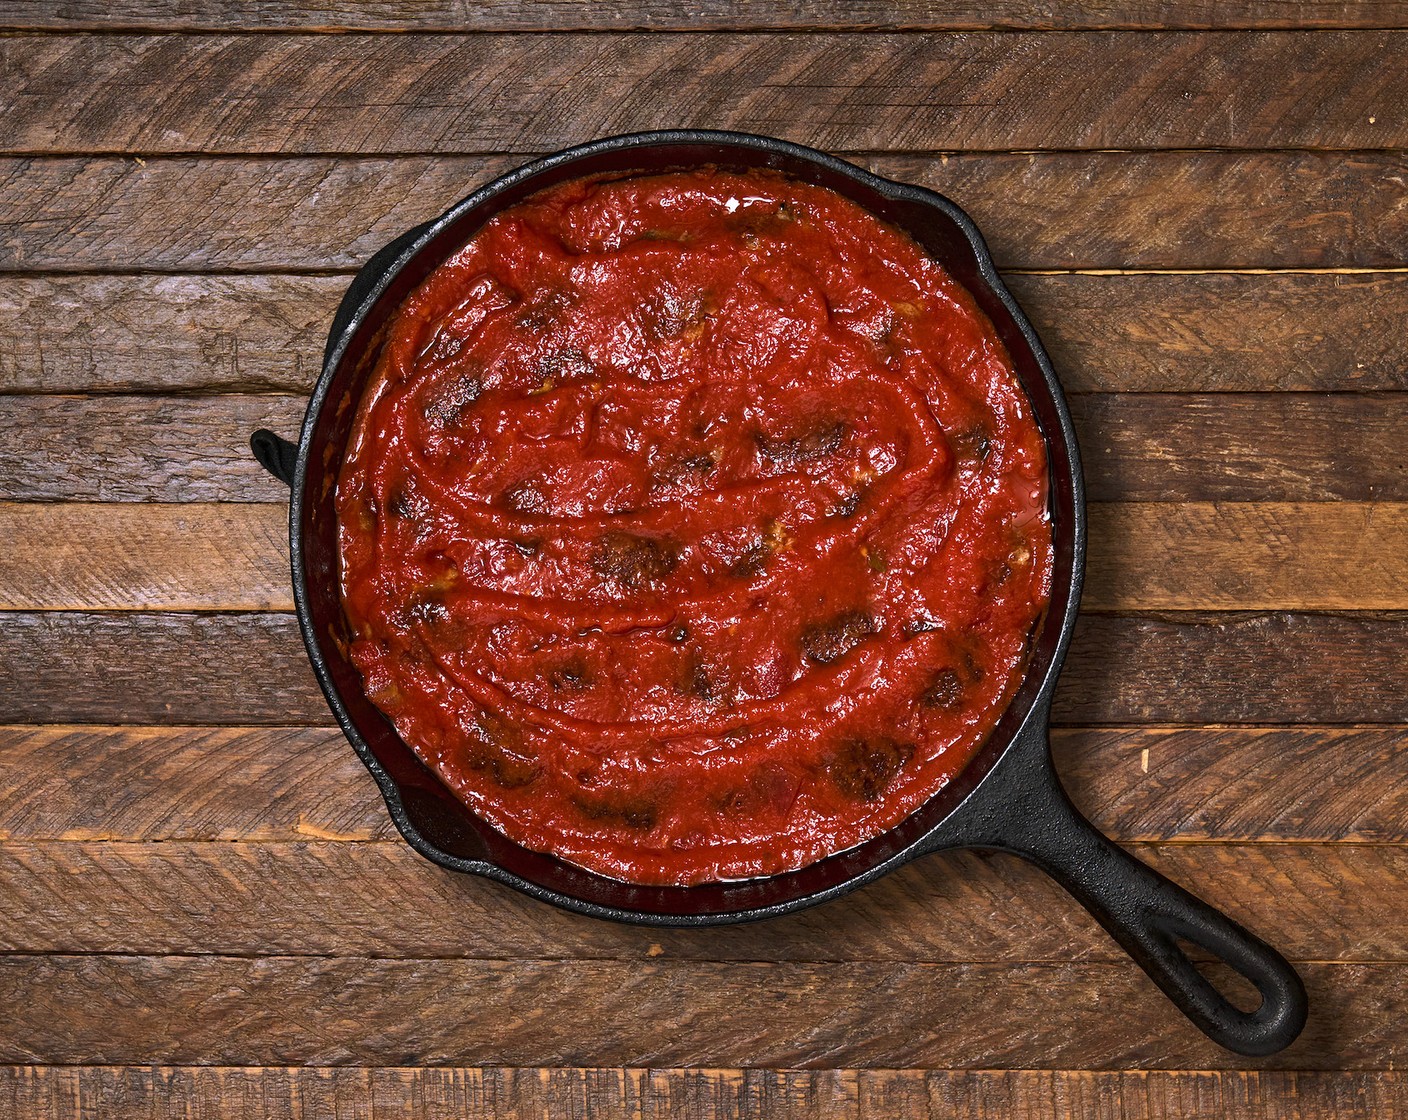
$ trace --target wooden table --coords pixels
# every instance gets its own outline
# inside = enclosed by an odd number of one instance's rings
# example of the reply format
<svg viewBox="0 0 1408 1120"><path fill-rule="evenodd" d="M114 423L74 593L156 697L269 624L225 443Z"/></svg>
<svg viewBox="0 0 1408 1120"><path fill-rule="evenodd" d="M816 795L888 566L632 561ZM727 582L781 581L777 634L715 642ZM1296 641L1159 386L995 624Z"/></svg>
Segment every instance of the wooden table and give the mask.
<svg viewBox="0 0 1408 1120"><path fill-rule="evenodd" d="M1350 1116L1408 1111L1408 956L1408 451L1408 40L1408 2L1105 0L1081 10L1037 0L926 5L914 0L697 0L689 14L658 0L426 0L407 18L390 1L8 0L0 40L0 609L0 1114L8 1117L439 1116L495 1110L518 1116ZM1072 392L1094 506L1086 609L1057 703L1059 762L1079 805L1121 841L1286 950L1306 977L1313 1013L1301 1042L1269 1060L1240 1059L1205 1042L1084 913L1039 874L1010 858L967 854L925 860L844 901L768 924L701 932L632 929L575 917L425 863L394 837L372 783L329 720L296 635L286 571L285 493L251 462L245 440L261 424L292 434L318 367L322 333L352 270L391 236L533 154L609 133L673 125L750 129L812 144L951 195L976 216Z"/></svg>

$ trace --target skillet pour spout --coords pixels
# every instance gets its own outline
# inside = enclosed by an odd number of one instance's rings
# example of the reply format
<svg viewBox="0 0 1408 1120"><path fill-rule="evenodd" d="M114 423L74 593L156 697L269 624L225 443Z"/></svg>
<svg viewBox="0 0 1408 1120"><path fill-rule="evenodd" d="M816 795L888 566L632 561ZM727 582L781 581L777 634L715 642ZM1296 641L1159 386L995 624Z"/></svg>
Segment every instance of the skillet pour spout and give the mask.
<svg viewBox="0 0 1408 1120"><path fill-rule="evenodd" d="M529 163L486 185L430 223L411 230L377 253L355 278L333 320L320 378L314 388L297 445L262 429L250 439L254 455L290 489L290 549L293 585L301 629L314 672L342 729L378 784L397 828L412 847L439 865L506 883L538 899L593 917L657 925L703 926L772 917L838 897L923 854L956 847L1014 852L1041 867L1086 907L1197 1027L1222 1046L1247 1056L1273 1054L1295 1041L1307 1017L1306 992L1292 967L1265 942L1129 855L1091 826L1072 804L1057 779L1048 744L1049 706L1076 620L1084 563L1086 512L1078 449L1062 390L1040 340L1000 279L979 231L960 207L932 191L884 179L818 151L769 138L737 133L691 130L636 134L600 140ZM696 168L708 165L733 170L770 169L836 191L908 233L974 296L1009 352L1047 443L1054 566L1051 605L1033 637L1025 677L992 735L958 776L900 824L868 842L795 871L750 880L681 887L643 886L616 881L514 843L473 814L415 755L364 693L360 676L350 661L340 594L338 535L333 493L361 393L376 363L383 328L405 296L496 213L547 187L583 176ZM1263 999L1254 1011L1236 1008L1198 969L1181 944L1197 945L1253 983Z"/></svg>

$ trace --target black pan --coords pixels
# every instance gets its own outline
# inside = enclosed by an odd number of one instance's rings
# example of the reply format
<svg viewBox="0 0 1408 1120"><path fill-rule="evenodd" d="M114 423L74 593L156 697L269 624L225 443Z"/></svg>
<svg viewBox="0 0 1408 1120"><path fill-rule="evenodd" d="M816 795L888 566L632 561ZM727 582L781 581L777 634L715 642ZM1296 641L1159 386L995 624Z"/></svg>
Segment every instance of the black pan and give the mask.
<svg viewBox="0 0 1408 1120"><path fill-rule="evenodd" d="M1086 513L1078 451L1063 393L1038 337L999 278L982 237L964 211L937 193L884 179L812 149L754 135L694 130L638 134L597 141L533 162L491 182L428 224L409 231L376 254L352 282L331 326L322 373L311 396L298 446L262 430L250 440L258 461L291 487L290 538L293 584L302 632L315 673L341 727L380 787L397 828L415 849L439 865L503 882L539 899L598 918L651 924L700 926L775 916L838 897L921 855L954 847L1010 851L1039 865L1085 906L1199 1028L1223 1046L1248 1056L1275 1053L1297 1038L1307 1015L1306 995L1297 974L1272 947L1115 846L1075 809L1056 777L1047 740L1051 698L1074 627L1083 572ZM334 486L360 393L376 361L382 326L409 292L493 215L550 185L591 174L697 167L706 163L732 169L771 168L839 192L910 234L974 295L1012 355L1047 441L1055 554L1054 586L1050 609L1034 640L1025 679L990 739L956 779L898 826L867 843L796 871L751 880L684 887L636 886L609 879L513 843L473 814L417 758L363 693L359 674L343 653ZM1242 1012L1207 982L1178 942L1197 944L1253 982L1263 999L1256 1011Z"/></svg>

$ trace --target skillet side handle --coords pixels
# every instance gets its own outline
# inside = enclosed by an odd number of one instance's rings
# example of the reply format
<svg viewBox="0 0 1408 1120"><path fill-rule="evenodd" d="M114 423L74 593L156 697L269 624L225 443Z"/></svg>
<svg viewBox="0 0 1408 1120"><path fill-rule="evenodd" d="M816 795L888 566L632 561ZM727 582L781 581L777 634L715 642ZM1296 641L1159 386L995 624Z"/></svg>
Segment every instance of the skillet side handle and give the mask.
<svg viewBox="0 0 1408 1120"><path fill-rule="evenodd" d="M1046 765L1029 769L1031 776L1041 775L986 818L992 842L974 845L1008 850L1035 863L1054 878L1095 917L1193 1023L1219 1045L1243 1055L1266 1056L1284 1049L1299 1036L1308 1015L1307 995L1299 975L1277 951L1249 931L1114 844L1079 812L1063 789L1051 763L1043 720L1039 732ZM1262 996L1261 1006L1249 1012L1238 1009L1204 977L1178 943L1180 939L1205 949L1251 982Z"/></svg>
<svg viewBox="0 0 1408 1120"><path fill-rule="evenodd" d="M250 446L255 459L277 480L292 488L294 479L298 448L296 444L282 438L267 429L258 429L251 435Z"/></svg>

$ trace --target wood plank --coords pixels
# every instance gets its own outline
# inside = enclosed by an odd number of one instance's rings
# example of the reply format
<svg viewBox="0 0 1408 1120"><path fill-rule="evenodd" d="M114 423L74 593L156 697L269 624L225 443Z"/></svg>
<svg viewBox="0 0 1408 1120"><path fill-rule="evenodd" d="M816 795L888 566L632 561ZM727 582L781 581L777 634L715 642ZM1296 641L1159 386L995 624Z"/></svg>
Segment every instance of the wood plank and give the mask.
<svg viewBox="0 0 1408 1120"><path fill-rule="evenodd" d="M1081 395L1070 399L1089 497L1092 501L1189 502L1390 500L1408 496L1408 459L1402 455L1402 433L1408 423L1408 394L1139 394Z"/></svg>
<svg viewBox="0 0 1408 1120"><path fill-rule="evenodd" d="M0 840L203 840L390 839L396 836L375 784L339 730L326 728L206 727L5 726L0 735ZM1387 745L1367 747L1371 756Z"/></svg>
<svg viewBox="0 0 1408 1120"><path fill-rule="evenodd" d="M1119 961L1123 952L1050 878L1014 857L960 852L923 859L844 899L778 920L713 930L654 929L582 920L496 884L438 869L401 843L23 842L0 842L0 953L355 956L468 959L893 961L967 963L1010 961ZM1132 848L1141 858L1270 940L1291 960L1408 961L1401 931L1408 923L1408 849L1402 846L1184 843Z"/></svg>
<svg viewBox="0 0 1408 1120"><path fill-rule="evenodd" d="M1377 503L1190 503L1099 503L1091 505L1088 562L1083 604L1087 609L1133 611L1174 610L1395 610L1408 608L1408 505Z"/></svg>
<svg viewBox="0 0 1408 1120"><path fill-rule="evenodd" d="M1007 280L1039 332L1069 393L1165 392L1352 391L1408 389L1408 273L1356 274L1213 274L1013 275Z"/></svg>
<svg viewBox="0 0 1408 1120"><path fill-rule="evenodd" d="M0 609L69 609L294 610L288 556L288 515L282 507L268 504L42 503L0 503L0 538L9 544L0 554Z"/></svg>
<svg viewBox="0 0 1408 1120"><path fill-rule="evenodd" d="M1371 391L1408 389L1408 369L1401 357L1408 345L1408 273L1326 274L1013 274L1008 281L1046 344L1069 392ZM346 276L255 275L40 276L0 274L0 392L308 392L316 379L324 334L347 284Z"/></svg>
<svg viewBox="0 0 1408 1120"><path fill-rule="evenodd" d="M1282 1117L1309 1120L1357 1115L1396 1119L1408 1112L1408 1083L1399 1074L1358 1071L1300 1072L1249 1071L1149 1072L1042 1072L872 1071L858 1072L862 1116L880 1118L980 1120L1014 1116L1029 1120L1061 1120L1074 1116L1132 1120L1156 1120L1167 1117L1218 1117L1234 1120Z"/></svg>
<svg viewBox="0 0 1408 1120"><path fill-rule="evenodd" d="M591 137L663 127L727 128L775 135L823 147L856 150L934 150L1236 148L1394 149L1408 147L1408 102L1400 95L1408 38L1393 31L1330 31L1313 34L1254 32L851 34L634 34L540 35L26 36L0 40L0 66L8 77L8 97L0 109L0 150L15 152L407 153L526 152L564 147ZM1091 74L1138 73L1136 81L1091 81ZM1302 74L1316 74L1316 97L1301 97ZM83 97L72 97L70 75L85 75ZM170 91L171 74L183 75L180 93Z"/></svg>
<svg viewBox="0 0 1408 1120"><path fill-rule="evenodd" d="M143 501L220 501L287 502L288 490L255 462L249 447L250 433L264 426L296 438L307 403L301 396L231 395L205 398L128 396L116 397L0 396L0 428L11 434L9 452L0 463L0 496L26 501L74 500L104 502Z"/></svg>
<svg viewBox="0 0 1408 1120"><path fill-rule="evenodd" d="M1408 839L1408 738L1401 729L1281 728L1142 728L1115 730L1057 729L1051 738L1057 767L1076 802L1104 831L1125 840L1343 840L1397 843Z"/></svg>
<svg viewBox="0 0 1408 1120"><path fill-rule="evenodd" d="M12 1012L0 1020L0 1060L7 1064L184 1064L700 1066L1105 1069L1237 1069L1247 1060L1216 1047L1181 1017L1134 963L968 964L701 962L420 961L366 958L43 956L12 955L0 959L0 997ZM1392 1070L1408 1050L1401 1023L1408 1008L1408 968L1400 964L1302 964L1312 1012L1306 1031L1291 1048L1258 1063L1263 1068ZM1223 969L1208 969L1215 983L1226 983Z"/></svg>
<svg viewBox="0 0 1408 1120"><path fill-rule="evenodd" d="M475 32L530 30L737 30L793 28L972 30L1005 29L1276 29L1402 28L1408 25L1408 8L1399 0L1308 0L1291 8L1277 0L1120 0L1055 6L1036 0L1002 0L933 4L917 0L695 0L688 8L663 0L636 0L608 5L572 0L426 0L409 9L393 0L320 0L316 3L279 0L222 4L216 0L69 0L60 6L44 0L11 0L0 16L0 29L195 31L365 30Z"/></svg>
<svg viewBox="0 0 1408 1120"><path fill-rule="evenodd" d="M967 208L983 230L1000 267L1021 269L1400 268L1408 251L1408 211L1400 204L1408 158L1402 153L1159 151L874 156L862 160L881 174L940 190ZM358 268L382 245L413 225L431 219L493 176L525 161L519 156L382 159L36 158L0 158L1 269L206 271Z"/></svg>
<svg viewBox="0 0 1408 1120"><path fill-rule="evenodd" d="M1054 705L1054 719L1067 724L1146 723L1383 723L1408 721L1408 695L1400 688L1402 659L1408 652L1408 616L1348 614L1230 613L1126 617L1090 614L1080 619Z"/></svg>
<svg viewBox="0 0 1408 1120"><path fill-rule="evenodd" d="M435 1120L488 1114L514 1120L592 1117L596 1120L661 1120L684 1115L699 1120L811 1120L1001 1120L1065 1120L1070 1116L1148 1120L1180 1115L1258 1120L1274 1115L1306 1120L1333 1120L1354 1115L1394 1120L1408 1111L1408 1074L1374 1071L1042 1071L670 1069L462 1068L80 1067L0 1067L0 1098L13 1102L15 1120L59 1120L98 1113L106 1120L148 1120L154 1114L219 1120L256 1114L266 1120L316 1120L329 1116L393 1115L408 1120Z"/></svg>
<svg viewBox="0 0 1408 1120"><path fill-rule="evenodd" d="M1295 502L1408 500L1408 460L1401 455L1403 430L1408 429L1408 394L1221 393L1217 394L1123 393L1072 396L1071 401L1090 500L1098 502ZM0 395L0 429L12 433L7 455L0 459L0 499L15 501L285 502L288 490L256 465L248 446L249 433L262 426L291 436L299 430L306 402L301 396L229 395L202 397Z"/></svg>
<svg viewBox="0 0 1408 1120"><path fill-rule="evenodd" d="M1161 616L1086 615L1081 618L1055 703L1055 719L1064 725L1121 724L1408 723L1408 695L1400 686L1402 665L1408 657L1408 617L1402 614L1178 613ZM293 616L278 614L0 612L0 693L13 723L328 724L330 717L307 662Z"/></svg>
<svg viewBox="0 0 1408 1120"><path fill-rule="evenodd" d="M1089 563L1083 601L1087 609L1128 611L1175 610L1408 610L1408 503L1233 503L1094 503L1090 508ZM287 515L280 505L225 503L0 503L0 538L11 543L0 555L0 610L293 610L287 551Z"/></svg>
<svg viewBox="0 0 1408 1120"><path fill-rule="evenodd" d="M0 726L0 771L16 777L0 784L0 839L19 841L385 840L396 837L372 780L338 731L324 728L56 726ZM1052 738L1057 765L1075 800L1097 825L1124 842L1187 840L1408 842L1408 739L1401 728L1251 728L1057 729Z"/></svg>
<svg viewBox="0 0 1408 1120"><path fill-rule="evenodd" d="M308 394L320 370L322 345L336 306L348 284L347 276L20 276L0 274L0 392L90 393L136 391L275 392Z"/></svg>

